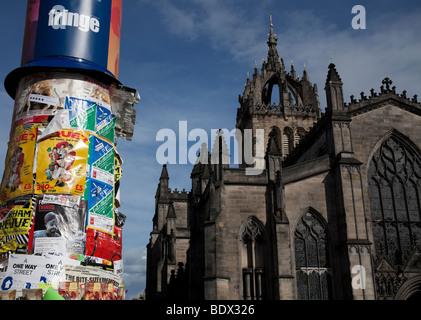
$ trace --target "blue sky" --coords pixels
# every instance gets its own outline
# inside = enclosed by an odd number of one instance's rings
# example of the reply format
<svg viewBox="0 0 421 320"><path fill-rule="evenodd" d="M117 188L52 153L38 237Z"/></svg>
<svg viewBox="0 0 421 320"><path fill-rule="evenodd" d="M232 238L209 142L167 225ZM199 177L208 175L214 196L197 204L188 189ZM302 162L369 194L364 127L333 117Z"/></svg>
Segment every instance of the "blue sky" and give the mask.
<svg viewBox="0 0 421 320"><path fill-rule="evenodd" d="M322 108L326 107L324 85L329 63L334 62L344 83L345 100L349 103L351 94L359 98L361 90L368 94L372 87L378 92L384 77L391 77L399 93L406 89L408 96L421 95L421 36L421 5L420 1L372 0L368 1L346 0L289 1L273 0L125 0L123 7L122 36L119 80L125 85L139 90L141 101L136 105L137 119L133 141L117 140L117 148L124 161L120 212L128 216L123 231L123 255L125 271L125 286L129 290L128 299L138 295L145 289L146 250L154 213L154 198L162 166L156 161L156 151L163 142L156 141L157 132L167 127L178 133L179 121L187 121L189 131L200 128L211 134L211 129L225 128L234 129L239 94L243 93L248 72L253 73L255 60L260 70L262 61L267 55L267 43L269 28L269 12L272 11L274 29L278 39L278 51L287 66L293 61L296 72L301 77L304 63L311 81L317 84ZM0 12L0 27L3 47L0 51L0 78L4 79L8 73L20 66L26 8L26 0L17 0L6 3ZM3 171L14 101L6 94L3 84L0 88L0 104L3 113L0 119L0 170ZM172 189L191 190L190 175L192 164L169 165L170 185ZM366 10L366 30L355 30L350 26L354 15L350 12L354 5L363 5Z"/></svg>

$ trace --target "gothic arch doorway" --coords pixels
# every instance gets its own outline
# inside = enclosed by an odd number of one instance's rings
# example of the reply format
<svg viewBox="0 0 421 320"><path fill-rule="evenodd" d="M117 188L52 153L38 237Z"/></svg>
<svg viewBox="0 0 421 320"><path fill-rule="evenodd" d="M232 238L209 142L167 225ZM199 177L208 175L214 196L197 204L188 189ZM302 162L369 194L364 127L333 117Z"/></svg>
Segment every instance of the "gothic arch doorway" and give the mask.
<svg viewBox="0 0 421 320"><path fill-rule="evenodd" d="M421 291L417 291L417 292L410 296L407 300L412 301L421 301Z"/></svg>
<svg viewBox="0 0 421 320"><path fill-rule="evenodd" d="M401 286L397 293L395 297L395 300L406 300L417 301L421 301L421 275L408 279L402 286Z"/></svg>

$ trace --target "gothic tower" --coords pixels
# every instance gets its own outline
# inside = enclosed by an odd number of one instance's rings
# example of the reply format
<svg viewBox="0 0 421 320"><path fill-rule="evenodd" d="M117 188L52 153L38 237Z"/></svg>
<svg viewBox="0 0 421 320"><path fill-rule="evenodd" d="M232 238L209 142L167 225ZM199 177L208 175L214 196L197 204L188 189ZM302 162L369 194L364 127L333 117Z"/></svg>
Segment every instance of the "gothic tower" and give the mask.
<svg viewBox="0 0 421 320"><path fill-rule="evenodd" d="M317 85L310 82L305 66L301 80L296 74L292 61L290 72L286 71L284 60L279 58L276 35L274 31L271 17L268 43L268 52L267 59L263 61L260 74L256 62L252 79L248 75L243 94L239 96L240 108L237 109L237 115L236 126L244 136L245 129L253 129L253 136L256 137L255 133L256 129L264 129L264 141L263 146L267 146L269 139L269 133L273 131L276 135L276 139L280 146L284 158L288 155L306 133L321 116Z"/></svg>

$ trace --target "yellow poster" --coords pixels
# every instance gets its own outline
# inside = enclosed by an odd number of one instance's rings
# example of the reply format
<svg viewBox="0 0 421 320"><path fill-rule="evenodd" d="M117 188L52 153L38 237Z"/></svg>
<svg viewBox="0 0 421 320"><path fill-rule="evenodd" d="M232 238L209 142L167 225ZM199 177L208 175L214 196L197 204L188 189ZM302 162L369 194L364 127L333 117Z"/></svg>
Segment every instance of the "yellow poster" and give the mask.
<svg viewBox="0 0 421 320"><path fill-rule="evenodd" d="M16 130L12 139L9 143L5 164L4 174L1 186L1 192L0 201L2 202L24 195L31 194L33 189L33 165L37 135L37 128L32 128L28 130L23 130L23 126L19 126Z"/></svg>
<svg viewBox="0 0 421 320"><path fill-rule="evenodd" d="M71 194L81 196L84 194L87 161L89 149L89 133L83 130L71 129L64 129L48 136L39 142L37 161L35 194Z"/></svg>
<svg viewBox="0 0 421 320"><path fill-rule="evenodd" d="M30 229L31 229L33 217L32 200L24 197L11 200L1 205L0 210L5 218L0 221L0 254L3 254L7 252L23 254L26 254L28 245Z"/></svg>

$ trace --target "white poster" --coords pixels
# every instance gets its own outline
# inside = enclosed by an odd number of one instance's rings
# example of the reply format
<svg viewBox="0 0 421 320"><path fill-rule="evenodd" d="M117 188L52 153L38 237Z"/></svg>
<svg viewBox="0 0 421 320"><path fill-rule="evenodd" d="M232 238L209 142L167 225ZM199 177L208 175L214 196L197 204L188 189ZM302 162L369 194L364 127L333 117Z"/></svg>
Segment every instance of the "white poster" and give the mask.
<svg viewBox="0 0 421 320"><path fill-rule="evenodd" d="M45 288L50 287L58 288L59 282L63 278L64 266L67 265L80 265L78 261L70 259L66 257L47 256L25 255L21 255L9 254L8 266L1 283L1 290L12 290Z"/></svg>

